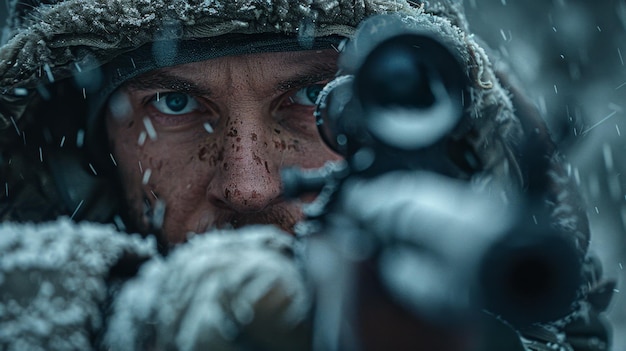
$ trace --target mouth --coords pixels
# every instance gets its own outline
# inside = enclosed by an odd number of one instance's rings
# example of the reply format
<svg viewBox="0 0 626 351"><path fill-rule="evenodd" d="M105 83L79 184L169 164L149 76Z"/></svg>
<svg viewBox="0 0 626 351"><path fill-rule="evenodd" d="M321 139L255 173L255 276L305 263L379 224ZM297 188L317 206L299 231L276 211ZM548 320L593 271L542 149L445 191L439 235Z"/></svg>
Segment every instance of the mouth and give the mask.
<svg viewBox="0 0 626 351"><path fill-rule="evenodd" d="M296 225L302 218L301 211L293 209L288 209L282 206L275 206L262 211L250 213L228 212L224 211L220 212L215 215L215 220L209 225L204 227L202 232L210 231L212 229L236 229L252 225L272 225L291 235L295 236L295 229Z"/></svg>

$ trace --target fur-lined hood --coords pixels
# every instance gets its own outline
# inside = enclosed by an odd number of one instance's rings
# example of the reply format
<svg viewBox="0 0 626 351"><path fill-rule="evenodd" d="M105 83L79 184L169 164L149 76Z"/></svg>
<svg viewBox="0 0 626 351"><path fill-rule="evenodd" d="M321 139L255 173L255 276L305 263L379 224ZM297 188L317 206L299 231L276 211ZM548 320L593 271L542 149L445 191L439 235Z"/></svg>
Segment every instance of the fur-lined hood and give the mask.
<svg viewBox="0 0 626 351"><path fill-rule="evenodd" d="M15 0L4 35L5 43L0 50L0 144L19 141L24 138L19 134L28 124L24 117L34 110L41 99L47 99L51 88L68 78L73 78L83 98L90 101L97 94L111 94L111 86L90 86L100 77L84 73L93 72L119 56L151 43L212 38L227 34L251 34L268 33L285 34L300 37L321 37L335 35L351 38L362 19L376 14L395 13L432 31L441 33L465 64L471 87L472 103L467 105L467 113L480 124L476 127L487 134L474 141L477 150L492 148L479 144L490 137L503 138L514 144L520 139L521 131L507 93L499 84L486 54L468 33L460 2L456 0L410 1L386 0L242 0L238 1L198 0L176 0L162 1L140 0L37 0L19 1ZM502 163L502 153L480 152L485 169L492 169ZM513 161L509 166L518 182L521 177ZM76 109L84 102L78 101Z"/></svg>
<svg viewBox="0 0 626 351"><path fill-rule="evenodd" d="M361 19L371 14L390 11L409 10L408 4L402 2L370 1L362 3L327 1L196 1L102 0L85 2L80 0L48 1L35 0L32 5L38 5L29 10L24 2L19 2L10 23L7 35L10 39L2 50L0 71L2 75L0 84L5 90L17 87L31 87L43 79L50 81L93 68L120 54L156 40L189 39L213 37L229 33L299 33L307 22L315 23L316 36L335 34L349 36Z"/></svg>
<svg viewBox="0 0 626 351"><path fill-rule="evenodd" d="M231 33L251 34L260 33L277 33L319 37L331 35L350 37L363 19L374 14L393 12L415 17L422 16L439 23L445 18L446 26L458 25L463 29L464 22L459 16L456 1L446 0L427 5L415 1L359 0L342 1L330 0L267 1L263 0L227 1L172 0L168 1L134 0L36 0L20 1L14 0L3 36L3 45L0 49L0 129L6 129L17 123L39 88L99 67L121 54L155 41L209 38ZM473 46L459 29L455 41ZM481 67L487 63L472 59Z"/></svg>
<svg viewBox="0 0 626 351"><path fill-rule="evenodd" d="M271 33L292 35L298 37L322 37L332 35L351 37L362 20L374 14L396 13L408 21L416 22L444 35L464 62L470 85L471 103L466 104L467 122L458 137L470 145L483 170L473 181L480 182L493 178L503 179L517 186L524 186L524 176L519 164L519 146L526 129L516 115L508 92L501 84L484 50L469 33L460 2L455 0L408 1L392 0L203 0L171 0L167 1L132 0L14 0L0 52L0 145L5 153L9 144L13 154L16 147L27 143L23 131L44 120L60 116L32 116L54 110L40 111L47 94L73 78L75 83L84 84L81 73L92 71L146 44L170 40L179 41L212 38L227 34L250 34ZM1 196L30 197L53 184L60 196L51 191L39 202L50 203L52 198L60 198L62 203L54 211L83 218L102 218L88 215L89 202L94 202L94 191L99 185L87 185L87 177L78 178L76 167L70 169L71 162L57 162L58 175L48 176L46 172L55 173L54 165L43 166L42 148L31 145L30 154L38 152L31 162L19 162L19 156L8 155L0 166L13 174L6 181L6 191ZM39 174L29 192L11 193L12 182L24 182L24 170ZM100 88L76 92L69 112L77 114L89 94L101 93ZM64 139L51 141L44 129L45 142L63 146ZM570 226L570 230L579 231L584 221ZM586 247L585 234L581 234L581 246ZM97 202L101 210L105 201L100 197ZM74 145L83 144L76 135ZM15 202L32 203L30 198ZM4 214L5 220L16 217ZM0 214L4 211L0 201Z"/></svg>

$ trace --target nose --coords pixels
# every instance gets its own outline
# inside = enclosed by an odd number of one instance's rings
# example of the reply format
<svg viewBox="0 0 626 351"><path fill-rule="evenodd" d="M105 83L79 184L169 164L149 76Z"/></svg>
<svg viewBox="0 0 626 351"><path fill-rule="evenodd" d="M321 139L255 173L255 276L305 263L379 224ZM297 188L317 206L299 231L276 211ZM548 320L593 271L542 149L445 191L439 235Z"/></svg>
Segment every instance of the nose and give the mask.
<svg viewBox="0 0 626 351"><path fill-rule="evenodd" d="M263 123L261 118L252 118L248 115L246 119L241 118L232 120L228 125L223 136L223 161L217 165L218 169L214 181L212 200L217 206L241 213L249 213L258 212L277 202L281 193L281 182L279 172L280 151L269 147L272 143L272 134Z"/></svg>

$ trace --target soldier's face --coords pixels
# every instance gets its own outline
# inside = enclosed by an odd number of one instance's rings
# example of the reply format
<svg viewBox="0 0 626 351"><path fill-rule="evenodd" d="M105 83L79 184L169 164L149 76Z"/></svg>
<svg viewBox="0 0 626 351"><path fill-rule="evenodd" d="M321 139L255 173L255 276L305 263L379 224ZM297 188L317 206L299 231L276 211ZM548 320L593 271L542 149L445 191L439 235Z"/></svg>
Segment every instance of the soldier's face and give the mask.
<svg viewBox="0 0 626 351"><path fill-rule="evenodd" d="M106 112L106 124L113 156L117 164L132 218L140 230L149 231L159 226L168 243L183 242L189 233L202 233L214 228L260 223L272 223L290 232L302 215L297 202L287 202L281 195L281 181L279 171L283 167L296 165L306 168L317 168L327 161L340 158L325 146L318 135L313 115L315 98L320 89L336 72L337 53L332 50L280 53L268 53L222 58L161 69L141 76L127 83L112 96ZM160 216L161 208L165 209L164 216Z"/></svg>

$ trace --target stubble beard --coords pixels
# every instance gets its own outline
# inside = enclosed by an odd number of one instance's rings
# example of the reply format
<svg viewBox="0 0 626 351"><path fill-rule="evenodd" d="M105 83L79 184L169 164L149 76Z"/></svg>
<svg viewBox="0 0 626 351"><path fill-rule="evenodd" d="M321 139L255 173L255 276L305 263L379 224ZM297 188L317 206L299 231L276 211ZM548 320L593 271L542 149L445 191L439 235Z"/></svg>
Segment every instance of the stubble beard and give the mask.
<svg viewBox="0 0 626 351"><path fill-rule="evenodd" d="M283 202L271 205L260 211L252 212L238 212L223 208L214 208L212 213L207 213L205 218L213 219L202 223L197 223L195 228L189 228L189 232L176 234L176 228L171 227L173 223L168 223L168 208L166 203L160 203L166 206L158 211L158 199L143 192L142 201L128 207L131 222L135 226L128 229L136 230L145 235L155 235L160 247L171 247L186 240L189 234L210 234L212 230L229 229L236 229L251 225L272 225L289 234L295 235L295 225L305 218L299 204ZM133 199L128 197L126 203L133 204Z"/></svg>
<svg viewBox="0 0 626 351"><path fill-rule="evenodd" d="M255 212L245 213L223 210L219 210L215 215L215 219L211 227L219 229L235 229L250 225L273 225L285 232L292 234L294 233L294 227L299 220L301 220L302 215L300 210L294 206L275 205L267 208L261 211ZM205 231L212 229L206 228Z"/></svg>

